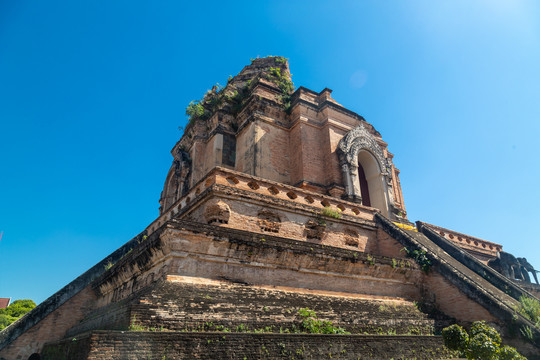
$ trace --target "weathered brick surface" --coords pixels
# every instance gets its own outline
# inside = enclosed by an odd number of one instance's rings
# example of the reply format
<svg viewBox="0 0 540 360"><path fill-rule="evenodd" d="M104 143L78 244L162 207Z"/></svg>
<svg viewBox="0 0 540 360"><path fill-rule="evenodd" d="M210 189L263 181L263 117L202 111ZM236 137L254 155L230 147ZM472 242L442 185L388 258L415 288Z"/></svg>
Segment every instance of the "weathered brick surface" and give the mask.
<svg viewBox="0 0 540 360"><path fill-rule="evenodd" d="M96 331L75 339L67 339L61 342L49 345L44 349L42 360L129 360L151 359L153 360L206 359L227 360L232 359L354 359L448 359L454 355L443 346L441 338L433 336L378 336L283 334L256 334L161 332L126 332ZM88 345L90 342L90 351L87 351Z"/></svg>
<svg viewBox="0 0 540 360"><path fill-rule="evenodd" d="M4 358L8 360L22 359L26 360L31 354L37 352L39 353L45 343L58 339L62 339L65 335L66 331L78 323L90 310L93 306L96 298L94 293L89 286L78 293L58 308L20 336L0 351L0 358Z"/></svg>
<svg viewBox="0 0 540 360"><path fill-rule="evenodd" d="M190 183L194 185L216 166L230 165L235 170L278 182L302 187L306 186L315 191L337 197L341 197L345 186L340 163L336 151L338 143L347 132L363 124L373 137L380 148L380 152L391 162L393 156L387 150L388 144L383 141L379 133L359 115L343 107L331 97L331 90L325 89L318 93L302 87L292 94L290 113L285 111L282 101L283 92L262 73L264 67L251 68L250 64L233 80L229 88L249 80L251 86L240 113L233 115L225 109L218 110L208 121L193 121L187 125L183 136L173 149L173 152L181 147L190 154L193 164ZM236 138L236 145L234 166L222 162L223 147L222 134L225 131ZM399 181L393 180L395 200L394 205L405 213ZM392 179L397 179L398 171L392 164L389 169ZM388 203L382 209L386 215ZM279 68L282 64L268 65ZM337 186L342 190L332 191ZM379 169L381 173L388 169Z"/></svg>
<svg viewBox="0 0 540 360"><path fill-rule="evenodd" d="M422 313L413 302L400 299L367 298L350 294L328 293L310 293L302 289L288 290L235 284L224 282L206 283L193 283L166 281L139 295L131 307L131 322L146 328L165 328L171 330L197 329L202 330L214 330L219 326L235 332L244 329L259 330L268 328L275 332L281 330L298 328L302 320L298 313L299 309L308 308L316 312L319 319L326 320L353 333L386 334L432 334L451 323L450 319Z"/></svg>
<svg viewBox="0 0 540 360"><path fill-rule="evenodd" d="M240 195L240 191L224 188L217 189L215 194L210 195L199 207L188 215L193 218L204 219L204 213L207 208L206 203L214 199L219 199L229 207L230 213L228 223L221 226L244 230L263 234L278 235L292 239L313 242L367 252L371 252L376 245L376 233L372 222L355 222L356 219L345 215L340 219L320 216L321 210L306 205L302 208L285 208L281 206L272 206L262 197L253 196L253 202L248 206L241 200L230 199L230 194ZM323 220L325 224L320 239L309 238L307 225L309 221L316 222ZM274 222L276 226L275 231L269 231L261 226L261 213L270 213L276 218ZM353 242L346 242L351 237L346 235L351 233ZM222 191L228 193L222 195Z"/></svg>
<svg viewBox="0 0 540 360"><path fill-rule="evenodd" d="M405 246L422 251L432 263L433 271L425 282L424 298L435 303L442 311L451 316L455 316L459 321L466 322L477 320L484 320L496 322L504 336L515 338L522 328L527 327L531 328L532 338L528 339L521 337L520 342L516 347L528 356L538 356L538 349L540 345L540 330L529 320L515 311L519 301L512 297L511 284L502 277L496 276L499 281L508 285L499 287L493 284L488 272L493 270L485 268L485 273L475 270L486 266L466 256L462 260L463 252L458 256L449 254L455 251L455 246L442 239L438 239L445 242L445 249L421 233L400 229L385 218L377 214L375 217L382 229ZM537 347L533 352L529 352L529 342ZM433 230L426 229L428 233ZM458 296L459 292L464 296ZM438 237L435 233L434 238Z"/></svg>

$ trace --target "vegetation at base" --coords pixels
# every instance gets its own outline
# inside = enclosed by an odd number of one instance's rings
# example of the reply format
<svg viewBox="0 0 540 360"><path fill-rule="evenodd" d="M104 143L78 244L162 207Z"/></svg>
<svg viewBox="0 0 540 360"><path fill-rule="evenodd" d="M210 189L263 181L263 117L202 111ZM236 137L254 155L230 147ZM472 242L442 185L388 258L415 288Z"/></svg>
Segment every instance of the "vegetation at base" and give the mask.
<svg viewBox="0 0 540 360"><path fill-rule="evenodd" d="M428 273L430 269L432 264L430 259L427 256L425 251L421 250L412 250L406 247L405 247L400 251L404 251L408 257L414 259L425 273Z"/></svg>
<svg viewBox="0 0 540 360"><path fill-rule="evenodd" d="M526 360L526 358L519 354L516 349L502 344L500 335L494 328L489 326L483 321L478 321L473 323L469 333L462 327L455 324L443 329L442 334L445 344L449 349L458 351L460 355L468 359L483 360Z"/></svg>
<svg viewBox="0 0 540 360"><path fill-rule="evenodd" d="M194 328L181 330L187 332L206 332L211 331L229 333L233 332L242 333L299 333L322 334L351 334L344 329L335 326L329 321L318 319L317 314L312 310L306 307L299 310L296 314L300 321L291 324L291 328L275 327L274 325L250 329L248 325L244 324L237 325L235 328L230 328L224 325L211 322L207 322ZM142 324L134 317L132 320L128 330L138 332L144 331L159 332L165 332L170 330L163 327L149 327ZM263 311L268 311L267 309L263 309Z"/></svg>
<svg viewBox="0 0 540 360"><path fill-rule="evenodd" d="M330 217L337 219L341 219L342 215L340 210L335 210L328 206L326 207L324 207L321 211L321 215L327 216Z"/></svg>
<svg viewBox="0 0 540 360"><path fill-rule="evenodd" d="M37 306L33 300L25 299L21 300L16 300L12 303L6 308L0 310L0 330L2 330L18 319L31 310Z"/></svg>

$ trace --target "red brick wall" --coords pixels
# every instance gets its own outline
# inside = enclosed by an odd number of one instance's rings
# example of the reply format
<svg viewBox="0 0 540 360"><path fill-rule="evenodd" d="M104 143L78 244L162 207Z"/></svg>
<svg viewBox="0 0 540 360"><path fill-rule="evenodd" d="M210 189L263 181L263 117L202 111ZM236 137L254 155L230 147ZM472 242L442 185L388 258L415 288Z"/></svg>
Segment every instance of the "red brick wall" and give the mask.
<svg viewBox="0 0 540 360"><path fill-rule="evenodd" d="M57 309L16 339L10 344L0 351L0 356L9 360L16 359L26 359L34 352L40 353L44 343L62 339L68 329L75 325L88 313L93 309L96 297L90 286L85 288L63 304Z"/></svg>
<svg viewBox="0 0 540 360"><path fill-rule="evenodd" d="M496 320L485 308L474 301L452 284L445 279L439 274L435 270L431 270L428 275L425 275L421 285L423 288L423 295L424 301L435 304L439 309L447 315L455 318L461 322L471 322L479 320L494 321ZM404 246L381 229L378 229L378 254L385 256L406 258L405 253L401 251ZM412 262L414 260L408 259Z"/></svg>
<svg viewBox="0 0 540 360"><path fill-rule="evenodd" d="M440 337L407 336L401 337L357 335L336 335L220 333L134 332L95 332L75 342L66 341L46 348L43 355L43 360L115 360L166 359L170 360L183 359L212 359L216 360L243 359L255 360L284 358L289 359L376 359L405 358L428 359L449 359L453 354L444 348ZM87 357L85 345L81 346L78 342L90 342L92 347ZM70 353L69 358L62 355Z"/></svg>

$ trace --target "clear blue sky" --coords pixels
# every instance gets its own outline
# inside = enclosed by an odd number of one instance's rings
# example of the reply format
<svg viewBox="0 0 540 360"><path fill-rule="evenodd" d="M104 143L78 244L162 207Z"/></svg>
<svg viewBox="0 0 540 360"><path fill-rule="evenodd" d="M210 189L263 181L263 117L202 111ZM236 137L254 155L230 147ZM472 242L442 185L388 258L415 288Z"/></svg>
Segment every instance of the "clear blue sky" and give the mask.
<svg viewBox="0 0 540 360"><path fill-rule="evenodd" d="M172 159L169 151L181 135L177 128L186 124L184 109L191 100L200 98L216 81L223 84L257 56L280 55L289 58L294 83L317 91L330 87L336 100L371 121L387 142L399 168L409 219L429 222L502 244L505 250L526 258L540 269L539 233L540 213L540 167L538 162L540 125L540 3L536 1L460 0L286 1L111 1L107 0L55 1L0 0L0 229L5 232L0 244L0 297L29 298L41 302L145 228L158 214L158 199Z"/></svg>

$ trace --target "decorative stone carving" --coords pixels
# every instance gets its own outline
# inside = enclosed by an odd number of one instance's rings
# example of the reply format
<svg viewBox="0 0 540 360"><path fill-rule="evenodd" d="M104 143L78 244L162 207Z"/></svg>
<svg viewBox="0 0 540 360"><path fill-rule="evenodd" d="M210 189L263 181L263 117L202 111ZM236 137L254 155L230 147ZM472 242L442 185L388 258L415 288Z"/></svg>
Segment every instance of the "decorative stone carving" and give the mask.
<svg viewBox="0 0 540 360"><path fill-rule="evenodd" d="M382 150L373 136L365 127L362 123L361 124L347 133L340 141L338 145L340 160L340 164L348 163L349 165L357 163L358 154L360 150L365 149L370 151L376 158L380 168L383 172L387 173L387 162Z"/></svg>
<svg viewBox="0 0 540 360"><path fill-rule="evenodd" d="M281 221L280 217L275 213L271 211L267 210L262 210L258 215L258 224L262 231L272 232L276 233L279 232Z"/></svg>
<svg viewBox="0 0 540 360"><path fill-rule="evenodd" d="M183 196L186 195L189 189L189 184L192 164L189 154L183 150L179 149L173 154L174 158L173 163L167 177L165 185L160 201L161 206L160 213L167 211L173 204Z"/></svg>
<svg viewBox="0 0 540 360"><path fill-rule="evenodd" d="M208 224L228 224L230 217L230 207L223 201L219 199L213 199L208 201L205 208L204 213L204 218Z"/></svg>
<svg viewBox="0 0 540 360"><path fill-rule="evenodd" d="M358 247L359 246L358 233L355 231L350 229L346 229L344 232L344 239L345 245L354 247Z"/></svg>
<svg viewBox="0 0 540 360"><path fill-rule="evenodd" d="M358 176L358 155L361 150L367 150L373 155L377 162L380 173L384 178L385 190L388 201L388 208L391 210L394 203L394 198L392 186L392 163L391 159L385 157L383 151L374 137L366 128L362 122L361 124L347 133L339 142L337 150L342 171L346 193L344 196L347 200L362 203L361 191Z"/></svg>
<svg viewBox="0 0 540 360"><path fill-rule="evenodd" d="M488 261L488 265L495 269L503 275L512 280L516 279L515 275L516 271L519 271L520 265L517 260L512 254L501 251L497 253L497 258L492 260Z"/></svg>
<svg viewBox="0 0 540 360"><path fill-rule="evenodd" d="M321 240L323 236L326 229L326 224L320 221L312 220L308 220L310 221L306 222L305 227L306 235L307 239L312 239Z"/></svg>
<svg viewBox="0 0 540 360"><path fill-rule="evenodd" d="M531 283L530 277L528 273L531 272L537 284L539 284L538 279L536 274L537 272L532 265L528 262L526 258L517 258L510 254L500 250L497 254L497 258L489 261L488 265L496 270L505 276L512 280L518 280L526 282Z"/></svg>
<svg viewBox="0 0 540 360"><path fill-rule="evenodd" d="M517 260L519 263L521 267L521 273L524 281L531 282L530 279L528 272L531 272L535 280L536 284L539 284L538 279L536 274L538 271L534 269L534 267L528 262L526 258L519 258L518 256Z"/></svg>
<svg viewBox="0 0 540 360"><path fill-rule="evenodd" d="M192 163L191 159L188 153L184 150L178 149L174 158L173 164L174 168L175 174L178 178L182 184L181 192L179 193L180 197L185 195L189 189L189 178L191 173Z"/></svg>

